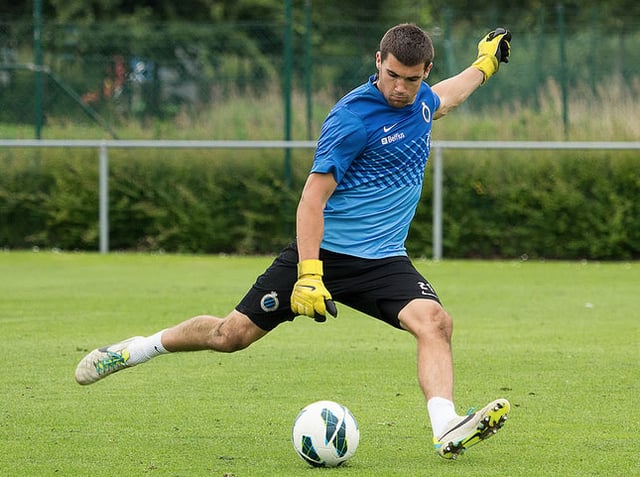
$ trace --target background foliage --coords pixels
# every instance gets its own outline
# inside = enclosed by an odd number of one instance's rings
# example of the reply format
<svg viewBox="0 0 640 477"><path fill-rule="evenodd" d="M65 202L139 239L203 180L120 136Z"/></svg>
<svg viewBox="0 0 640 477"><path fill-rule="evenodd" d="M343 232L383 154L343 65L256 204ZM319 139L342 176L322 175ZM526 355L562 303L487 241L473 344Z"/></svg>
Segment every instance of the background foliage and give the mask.
<svg viewBox="0 0 640 477"><path fill-rule="evenodd" d="M434 126L434 139L503 140L604 140L637 141L640 136L640 9L636 1L580 2L525 1L515 5L500 1L480 10L471 2L366 2L347 0L340 2L293 1L293 139L314 139L329 108L340 95L365 80L373 69L373 54L380 36L391 24L409 19L430 30L437 50L430 84L463 69L474 59L476 41L490 28L502 24L514 31L512 60L459 110ZM50 74L44 77L45 138L101 138L110 133L82 110L89 107L123 139L280 139L284 130L283 82L284 12L280 0L153 2L43 1L43 57ZM639 257L637 153L532 152L448 152L445 158L445 257L536 257L623 259ZM110 191L111 246L115 249L218 253L272 253L292 239L294 205L310 164L310 152L295 153L293 187L287 187L280 152L162 151L111 152ZM96 250L98 240L96 151L0 149L0 248L52 247ZM0 138L32 137L35 73L27 66L34 61L32 3L0 3ZM431 194L428 168L424 196L407 245L412 254L431 256Z"/></svg>
<svg viewBox="0 0 640 477"><path fill-rule="evenodd" d="M205 1L167 2L51 0L43 2L42 39L43 63L49 72L45 77L45 120L91 121L64 88L69 88L117 129L119 137L130 137L125 128L129 119L150 122L211 111L234 94L263 94L282 89L287 70L283 60L285 44L285 13L281 0ZM506 99L538 109L540 92L551 78L561 84L565 95L581 94L574 87L584 84L593 92L617 79L627 89L636 88L640 71L640 6L632 1L592 2L555 1L495 2L483 9L467 1L417 3L403 0L393 2L352 0L340 2L316 2L298 0L293 2L293 89L311 96L327 90L335 99L364 80L373 70L373 54L384 31L394 23L410 20L417 22L432 34L437 56L429 82L434 82L457 73L474 59L476 42L490 29L500 24L514 31L514 56L499 86L492 82L468 106L475 111ZM0 0L0 11L7 12L0 22L0 102L8 107L0 109L0 121L15 123L34 123L34 72L23 67L35 61L32 2L13 6Z"/></svg>

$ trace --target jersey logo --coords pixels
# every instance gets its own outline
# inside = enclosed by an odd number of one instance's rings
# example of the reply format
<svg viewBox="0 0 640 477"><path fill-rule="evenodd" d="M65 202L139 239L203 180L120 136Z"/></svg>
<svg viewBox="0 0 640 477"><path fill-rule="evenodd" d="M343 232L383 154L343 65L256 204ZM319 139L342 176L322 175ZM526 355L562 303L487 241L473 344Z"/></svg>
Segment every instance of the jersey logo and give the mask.
<svg viewBox="0 0 640 477"><path fill-rule="evenodd" d="M383 129L384 133L387 133L395 127L398 123L395 123L390 126L384 126Z"/></svg>
<svg viewBox="0 0 640 477"><path fill-rule="evenodd" d="M388 136L383 137L381 140L381 144L386 145L390 144L399 140L401 140L405 138L405 133L401 131L395 133Z"/></svg>
<svg viewBox="0 0 640 477"><path fill-rule="evenodd" d="M422 114L423 118L426 123L430 123L431 121L431 112L428 106L425 102L422 102Z"/></svg>

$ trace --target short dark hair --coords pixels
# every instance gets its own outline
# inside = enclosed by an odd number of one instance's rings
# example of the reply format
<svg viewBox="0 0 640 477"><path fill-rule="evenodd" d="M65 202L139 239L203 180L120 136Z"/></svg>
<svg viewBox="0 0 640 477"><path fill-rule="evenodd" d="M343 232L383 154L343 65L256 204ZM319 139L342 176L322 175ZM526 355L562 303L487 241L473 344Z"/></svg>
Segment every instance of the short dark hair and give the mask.
<svg viewBox="0 0 640 477"><path fill-rule="evenodd" d="M414 24L410 23L403 23L395 26L389 29L384 35L381 40L379 49L381 56L381 60L385 60L388 54L390 53L405 66L412 66L424 64L425 70L433 60L434 56L434 50L432 41L429 35L423 30Z"/></svg>

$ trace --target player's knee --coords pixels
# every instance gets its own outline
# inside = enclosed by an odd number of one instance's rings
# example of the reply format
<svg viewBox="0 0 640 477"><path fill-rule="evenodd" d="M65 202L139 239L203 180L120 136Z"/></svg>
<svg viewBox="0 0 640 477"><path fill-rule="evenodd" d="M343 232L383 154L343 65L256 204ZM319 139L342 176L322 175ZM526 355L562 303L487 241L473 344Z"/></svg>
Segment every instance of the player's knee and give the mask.
<svg viewBox="0 0 640 477"><path fill-rule="evenodd" d="M223 319L213 331L211 348L219 352L232 353L246 348L251 343L247 343L245 339L234 330L229 327Z"/></svg>
<svg viewBox="0 0 640 477"><path fill-rule="evenodd" d="M402 325L416 336L437 335L449 340L451 336L453 328L453 319L439 303L432 301L421 300L408 305L406 309L401 312L400 318Z"/></svg>
<svg viewBox="0 0 640 477"><path fill-rule="evenodd" d="M231 353L242 350L267 333L254 326L245 316L240 317L235 314L238 312L234 312L226 318L220 321L213 332L211 349L221 352Z"/></svg>
<svg viewBox="0 0 640 477"><path fill-rule="evenodd" d="M451 316L440 306L434 314L430 316L430 319L437 330L447 337L451 336L453 328L453 320Z"/></svg>

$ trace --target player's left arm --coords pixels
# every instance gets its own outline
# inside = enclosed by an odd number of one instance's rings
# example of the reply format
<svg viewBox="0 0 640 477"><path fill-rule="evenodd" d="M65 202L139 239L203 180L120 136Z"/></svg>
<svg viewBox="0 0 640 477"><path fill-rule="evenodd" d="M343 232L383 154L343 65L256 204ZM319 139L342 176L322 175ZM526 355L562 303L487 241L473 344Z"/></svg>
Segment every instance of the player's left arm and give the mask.
<svg viewBox="0 0 640 477"><path fill-rule="evenodd" d="M439 119L461 104L481 85L497 72L501 62L509 62L511 33L503 28L497 28L485 36L478 44L478 56L474 63L457 75L446 79L434 85L432 89L440 99L440 105L434 115L434 119Z"/></svg>

